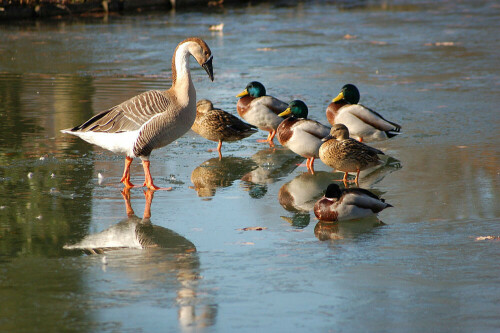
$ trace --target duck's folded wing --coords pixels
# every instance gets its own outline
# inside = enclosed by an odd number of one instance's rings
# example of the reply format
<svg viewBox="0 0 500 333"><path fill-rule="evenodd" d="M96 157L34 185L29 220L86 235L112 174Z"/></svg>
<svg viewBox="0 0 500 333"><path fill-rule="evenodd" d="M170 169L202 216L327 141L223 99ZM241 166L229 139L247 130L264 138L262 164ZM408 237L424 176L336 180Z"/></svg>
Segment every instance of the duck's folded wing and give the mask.
<svg viewBox="0 0 500 333"><path fill-rule="evenodd" d="M232 130L239 131L247 131L252 129L256 129L257 127L247 123L243 121L239 118L225 111L216 109L217 112L214 112L214 116L219 123L223 124L227 127L231 128Z"/></svg>
<svg viewBox="0 0 500 333"><path fill-rule="evenodd" d="M296 125L298 126L304 131L320 139L322 139L329 135L330 131L330 127L328 127L316 121L307 119L302 121L301 121Z"/></svg>
<svg viewBox="0 0 500 333"><path fill-rule="evenodd" d="M393 122L387 120L381 115L375 111L364 106L360 104L351 105L345 110L352 114L364 122L379 130L384 131L389 131L400 132L401 126Z"/></svg>
<svg viewBox="0 0 500 333"><path fill-rule="evenodd" d="M88 131L99 132L116 133L137 130L153 116L166 110L168 106L169 102L162 91L147 91L107 110L101 112L94 116L84 123L69 130L71 131L90 132Z"/></svg>
<svg viewBox="0 0 500 333"><path fill-rule="evenodd" d="M266 107L276 114L278 114L284 111L288 106L288 104L278 99L271 96L264 96L255 100L257 103L262 105Z"/></svg>
<svg viewBox="0 0 500 333"><path fill-rule="evenodd" d="M349 205L353 205L360 208L372 210L375 214L387 207L387 204L378 199L364 193L358 193L350 192L343 194L342 203Z"/></svg>
<svg viewBox="0 0 500 333"><path fill-rule="evenodd" d="M368 154L377 155L384 155L386 154L382 151L378 149L363 143L355 141L357 142L354 143L360 147L360 149L361 149ZM349 139L352 140L354 139Z"/></svg>

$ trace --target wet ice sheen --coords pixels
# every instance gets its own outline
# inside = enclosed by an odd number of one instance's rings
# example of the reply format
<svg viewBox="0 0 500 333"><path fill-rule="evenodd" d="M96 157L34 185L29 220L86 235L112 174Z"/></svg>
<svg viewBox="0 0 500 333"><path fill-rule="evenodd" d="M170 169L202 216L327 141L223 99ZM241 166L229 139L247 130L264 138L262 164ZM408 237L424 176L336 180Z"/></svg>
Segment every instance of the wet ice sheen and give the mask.
<svg viewBox="0 0 500 333"><path fill-rule="evenodd" d="M499 236L498 119L498 7L494 1L416 2L334 4L318 2L283 6L264 4L206 12L146 13L139 15L2 25L0 29L0 331L203 331L342 331L498 331L498 241L484 236ZM171 145L154 152L152 173L160 185L173 187L173 192L156 192L151 202L150 228L157 228L167 241L151 238L146 249L124 248L93 255L62 248L97 235L119 235L124 222L129 233L142 232L133 226L143 219L148 199L140 188L130 191L130 205L135 215L128 218L120 180L123 158L58 133L60 129L80 123L94 114L146 90L167 88L170 84L170 57L176 44L190 34L203 37L213 50L215 82L207 81L201 68L191 67L199 98L209 98L219 107L235 114L236 96L252 79L264 82L269 94L286 101L302 98L309 106L310 118L326 123L324 109L345 83L355 83L361 91L361 102L404 126L402 136L375 145L400 163L362 175L359 185L381 195L395 207L383 211L377 219L325 224L316 220L309 206L321 192L321 184L342 175L317 162L315 178L304 173L303 160L285 149L272 150L254 140L266 137L262 131L240 142L225 144L222 161L208 151L214 144L190 132ZM142 168L137 160L132 167L132 181L142 182ZM223 32L209 32L209 25L225 22ZM280 191L286 191L293 203L278 200ZM296 184L305 184L309 190L298 194ZM243 229L262 226L262 231Z"/></svg>

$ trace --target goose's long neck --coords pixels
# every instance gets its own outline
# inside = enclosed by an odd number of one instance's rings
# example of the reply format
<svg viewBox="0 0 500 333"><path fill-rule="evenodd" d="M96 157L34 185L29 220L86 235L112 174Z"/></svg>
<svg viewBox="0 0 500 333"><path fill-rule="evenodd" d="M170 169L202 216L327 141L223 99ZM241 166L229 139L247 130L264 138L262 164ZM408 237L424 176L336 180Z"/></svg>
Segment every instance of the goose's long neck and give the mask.
<svg viewBox="0 0 500 333"><path fill-rule="evenodd" d="M172 64L172 88L178 99L180 103L184 102L188 103L190 98L191 99L196 102L196 92L191 78L189 66L189 59L191 54L188 48L188 43L183 43L177 48L173 57ZM189 100L184 100L187 98Z"/></svg>

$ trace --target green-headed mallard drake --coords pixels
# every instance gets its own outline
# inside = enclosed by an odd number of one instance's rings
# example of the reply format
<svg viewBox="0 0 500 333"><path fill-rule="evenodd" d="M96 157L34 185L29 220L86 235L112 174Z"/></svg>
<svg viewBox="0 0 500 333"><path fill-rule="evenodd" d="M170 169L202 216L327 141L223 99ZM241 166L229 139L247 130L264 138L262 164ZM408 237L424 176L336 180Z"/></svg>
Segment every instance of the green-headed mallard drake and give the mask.
<svg viewBox="0 0 500 333"><path fill-rule="evenodd" d="M197 102L197 109L196 118L191 130L209 140L218 142L217 150L219 154L219 158L221 158L221 147L223 141L236 141L247 137L258 131L255 126L245 123L237 117L227 112L220 109L215 109L211 101L206 99L202 99Z"/></svg>
<svg viewBox="0 0 500 333"><path fill-rule="evenodd" d="M286 110L279 114L279 116L286 116L291 114L292 116L282 121L277 130L278 141L284 146L301 156L308 159L306 165L308 170L314 174L314 159L319 156L319 149L322 144L322 139L330 133L330 128L314 120L307 119L308 113L308 107L302 100L293 100L288 106Z"/></svg>
<svg viewBox="0 0 500 333"><path fill-rule="evenodd" d="M125 154L126 158L124 171L121 180L127 188L135 186L130 182L130 165L134 157L140 157L143 163L145 178L144 186L154 190L159 189L154 183L149 169L150 165L149 156L153 150L167 145L180 137L190 129L196 118L196 91L191 78L189 64L190 54L204 68L213 82L212 53L207 44L199 38L187 38L176 46L172 61L172 87L165 91L154 90L143 93L98 114L82 124L73 128L62 130L62 132L78 136L86 141L116 153Z"/></svg>
<svg viewBox="0 0 500 333"><path fill-rule="evenodd" d="M260 82L254 81L249 83L243 91L235 96L240 98L237 103L237 112L245 121L255 126L264 131L270 132L266 140L258 140L262 142L268 142L271 147L274 147L273 139L276 133L277 128L283 119L277 115L282 112L287 108L288 104L277 99L271 96L266 95L266 89Z"/></svg>
<svg viewBox="0 0 500 333"><path fill-rule="evenodd" d="M401 131L401 126L384 118L378 113L358 103L360 98L359 90L352 84L347 84L342 87L340 94L332 100L326 110L326 117L331 125L341 123L347 126L352 137L356 138L360 141L375 141L384 140L396 136Z"/></svg>
<svg viewBox="0 0 500 333"><path fill-rule="evenodd" d="M337 170L344 172L343 182L347 183L348 172L357 172L354 182L358 185L359 171L384 163L379 159L378 154L384 154L382 151L357 141L349 137L349 131L345 125L341 124L336 124L331 127L330 135L324 138L324 142L319 149L319 156L322 162L331 167Z"/></svg>
<svg viewBox="0 0 500 333"><path fill-rule="evenodd" d="M357 219L375 215L386 208L393 206L385 202L386 201L366 189L356 188L341 189L337 184L332 183L328 186L324 196L317 201L314 206L314 214L319 220L326 221L338 221L352 219Z"/></svg>

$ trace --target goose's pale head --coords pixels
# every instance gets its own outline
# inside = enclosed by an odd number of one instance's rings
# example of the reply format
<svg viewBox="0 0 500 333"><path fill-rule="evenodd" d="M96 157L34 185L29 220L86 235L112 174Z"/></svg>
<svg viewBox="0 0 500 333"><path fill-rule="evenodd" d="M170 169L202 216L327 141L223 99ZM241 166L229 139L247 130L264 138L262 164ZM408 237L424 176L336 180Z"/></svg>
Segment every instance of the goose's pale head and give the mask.
<svg viewBox="0 0 500 333"><path fill-rule="evenodd" d="M180 47L186 47L189 52L196 60L200 66L204 68L212 82L214 80L213 71L212 60L213 58L212 53L205 41L197 37L190 37L179 43L174 54L173 62L175 61L175 55ZM174 62L171 70L175 71L175 67Z"/></svg>

